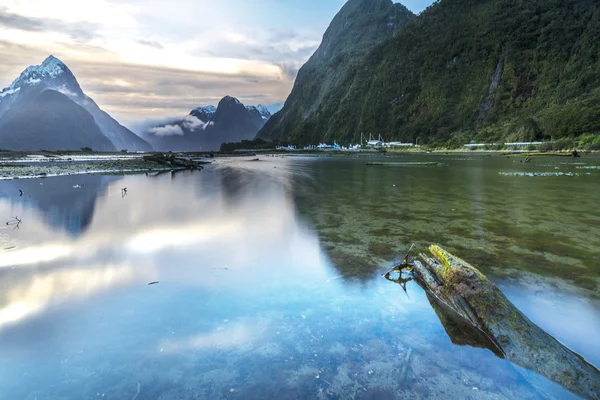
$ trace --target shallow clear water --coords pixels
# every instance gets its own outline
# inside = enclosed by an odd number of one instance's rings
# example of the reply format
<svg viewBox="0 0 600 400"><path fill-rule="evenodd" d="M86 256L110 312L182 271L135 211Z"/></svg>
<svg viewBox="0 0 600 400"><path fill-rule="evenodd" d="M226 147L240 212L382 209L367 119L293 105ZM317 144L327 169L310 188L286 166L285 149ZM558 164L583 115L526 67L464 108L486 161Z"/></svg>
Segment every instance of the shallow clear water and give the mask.
<svg viewBox="0 0 600 400"><path fill-rule="evenodd" d="M595 365L600 365L600 307L598 296L600 225L598 170L580 169L568 159L537 159L533 165L519 163L519 158L429 157L416 160L443 160L449 167L429 168L367 167L363 158L265 158L261 163L224 159L202 171L154 176L79 176L0 182L0 215L7 220L16 215L23 221L17 230L5 225L0 232L0 399L65 399L372 398L575 398L560 386L494 355L490 349L464 346L442 311L433 307L423 290L411 280L404 288L380 277L413 241L422 250L430 242L438 243L482 268L529 318ZM551 172L557 170L582 174L575 177L536 177L502 176L499 172ZM600 165L599 159L582 159L589 165Z"/></svg>

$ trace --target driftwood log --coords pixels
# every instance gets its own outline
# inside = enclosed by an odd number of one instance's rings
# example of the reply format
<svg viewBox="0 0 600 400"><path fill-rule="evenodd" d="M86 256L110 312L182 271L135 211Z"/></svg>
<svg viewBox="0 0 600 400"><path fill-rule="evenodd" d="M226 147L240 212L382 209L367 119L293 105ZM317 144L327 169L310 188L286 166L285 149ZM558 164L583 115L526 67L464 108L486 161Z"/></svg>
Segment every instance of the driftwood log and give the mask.
<svg viewBox="0 0 600 400"><path fill-rule="evenodd" d="M143 161L156 163L173 169L203 169L203 165L208 163L206 162L196 161L189 159L176 157L174 154L162 154L160 153L144 156Z"/></svg>
<svg viewBox="0 0 600 400"><path fill-rule="evenodd" d="M420 253L421 261L414 260L414 272L417 280L426 291L429 299L453 341L478 347L488 347L497 355L525 368L533 371L559 384L578 395L591 399L600 399L600 371L532 322L511 303L498 287L477 269L461 259L436 246L430 246L431 257ZM478 331L480 335L473 335L443 309L449 308Z"/></svg>

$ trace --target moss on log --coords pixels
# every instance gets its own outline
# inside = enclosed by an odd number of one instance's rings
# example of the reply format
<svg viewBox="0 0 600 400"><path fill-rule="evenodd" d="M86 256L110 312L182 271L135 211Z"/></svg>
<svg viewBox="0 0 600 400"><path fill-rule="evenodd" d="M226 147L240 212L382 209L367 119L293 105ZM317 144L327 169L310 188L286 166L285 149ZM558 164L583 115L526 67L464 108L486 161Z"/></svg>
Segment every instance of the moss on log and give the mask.
<svg viewBox="0 0 600 400"><path fill-rule="evenodd" d="M421 253L421 261L416 260L414 270L416 276L426 291L466 320L486 336L507 360L538 373L583 397L593 399L600 399L600 371L581 357L563 345L531 321L512 304L499 288L477 269L461 259L434 245L429 248L433 258Z"/></svg>

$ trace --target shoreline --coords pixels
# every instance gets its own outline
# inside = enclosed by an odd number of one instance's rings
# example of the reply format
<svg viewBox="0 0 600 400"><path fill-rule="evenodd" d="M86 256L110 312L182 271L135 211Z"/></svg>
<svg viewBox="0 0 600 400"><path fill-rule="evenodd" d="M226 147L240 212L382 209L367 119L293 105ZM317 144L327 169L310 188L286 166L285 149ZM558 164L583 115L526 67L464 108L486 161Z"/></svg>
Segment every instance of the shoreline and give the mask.
<svg viewBox="0 0 600 400"><path fill-rule="evenodd" d="M440 156L451 155L487 157L550 157L573 158L571 152L534 152L527 150L414 150L389 151L275 151L260 153L206 153L202 152L152 153L125 154L121 153L94 153L72 152L67 153L29 152L0 152L0 181L7 180L44 178L60 176L91 174L118 174L173 171L188 169L201 169L203 164L209 164L218 159L253 157L259 156L268 157L311 157L315 158L342 157L382 157L391 158L409 155L418 156ZM596 158L600 152L579 153L583 158L591 156Z"/></svg>
<svg viewBox="0 0 600 400"><path fill-rule="evenodd" d="M24 179L36 179L63 176L93 174L131 174L149 172L158 172L175 171L189 169L202 169L201 164L207 163L183 158L176 158L177 165L169 163L173 160L166 160L160 157L156 160L144 158L149 156L144 154L127 155L112 153L61 155L26 154L22 153L7 157L7 153L3 153L0 157L0 181ZM159 153L154 153L151 157L156 158Z"/></svg>

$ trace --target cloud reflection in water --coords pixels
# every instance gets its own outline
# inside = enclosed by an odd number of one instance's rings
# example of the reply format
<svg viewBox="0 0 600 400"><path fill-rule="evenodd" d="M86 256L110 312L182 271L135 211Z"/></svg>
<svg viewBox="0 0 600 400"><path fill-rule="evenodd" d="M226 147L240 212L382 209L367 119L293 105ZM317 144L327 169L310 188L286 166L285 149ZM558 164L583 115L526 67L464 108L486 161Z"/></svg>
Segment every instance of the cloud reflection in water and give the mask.
<svg viewBox="0 0 600 400"><path fill-rule="evenodd" d="M212 331L204 333L178 340L166 340L161 343L159 351L170 353L184 352L192 350L203 350L212 349L216 350L225 349L235 349L252 347L254 343L262 337L266 328L262 324L254 322L234 322L227 325L218 327Z"/></svg>
<svg viewBox="0 0 600 400"><path fill-rule="evenodd" d="M63 270L60 269L46 273L41 273L23 278L15 275L14 280L9 277L3 284L0 306L0 331L8 325L17 323L22 320L42 312L50 304L56 304L66 301L85 298L99 291L120 285L124 285L134 280L140 272L126 264L112 265L105 265L85 266Z"/></svg>
<svg viewBox="0 0 600 400"><path fill-rule="evenodd" d="M174 284L235 291L253 290L252 282L257 283L283 275L295 274L299 277L324 276L322 267L324 263L317 238L297 220L293 204L288 194L291 173L283 159L270 163L227 163L216 168L207 169L186 179L170 179L169 175L153 178L142 176L129 176L99 191L99 200L94 202L93 215L86 216L91 222L88 228L75 236L61 232L62 224L52 225L46 213L55 206L65 210L64 204L54 206L48 202L64 198L53 197L45 199L43 207L36 208L37 202L18 203L13 199L0 199L0 208L10 214L17 209L26 222L20 230L13 233L21 244L15 249L0 253L0 268L5 293L0 296L0 329L43 313L50 308L129 285L144 285L151 280ZM125 199L120 196L120 186L129 187L129 194ZM54 181L46 178L43 187L50 190ZM62 187L66 184L64 176L59 182ZM229 273L223 275L224 267L229 268ZM80 218L69 214L67 219Z"/></svg>

